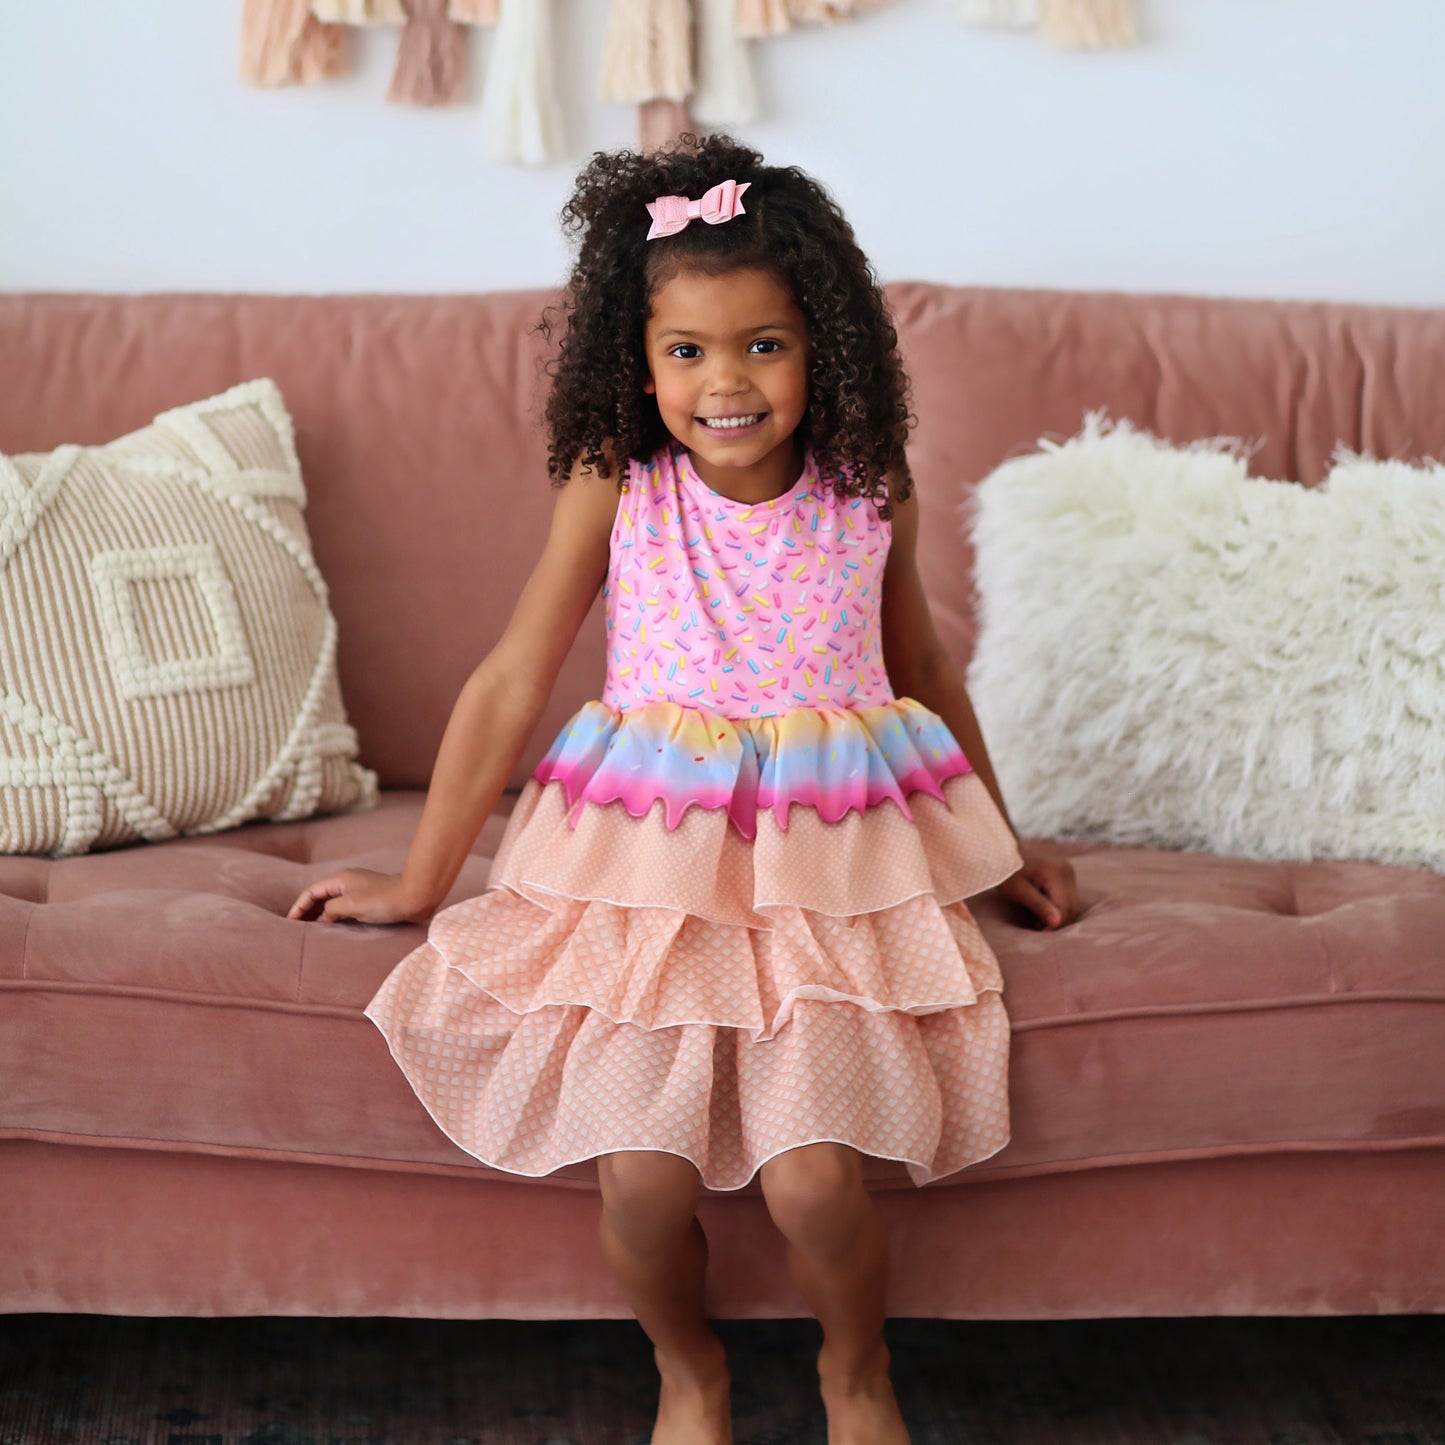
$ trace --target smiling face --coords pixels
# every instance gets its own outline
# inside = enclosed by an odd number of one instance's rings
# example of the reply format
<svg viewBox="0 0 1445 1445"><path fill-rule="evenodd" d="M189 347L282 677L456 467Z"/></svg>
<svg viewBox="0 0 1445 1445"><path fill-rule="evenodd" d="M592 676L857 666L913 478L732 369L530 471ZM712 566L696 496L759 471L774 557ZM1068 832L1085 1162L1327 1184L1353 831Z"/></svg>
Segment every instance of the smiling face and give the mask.
<svg viewBox="0 0 1445 1445"><path fill-rule="evenodd" d="M688 450L696 473L708 487L739 501L758 502L782 495L798 480L804 457L799 429L808 401L809 349L806 320L787 287L768 271L748 268L713 276L682 270L654 291L645 331L645 349L650 378L643 388L656 396L663 425Z"/></svg>

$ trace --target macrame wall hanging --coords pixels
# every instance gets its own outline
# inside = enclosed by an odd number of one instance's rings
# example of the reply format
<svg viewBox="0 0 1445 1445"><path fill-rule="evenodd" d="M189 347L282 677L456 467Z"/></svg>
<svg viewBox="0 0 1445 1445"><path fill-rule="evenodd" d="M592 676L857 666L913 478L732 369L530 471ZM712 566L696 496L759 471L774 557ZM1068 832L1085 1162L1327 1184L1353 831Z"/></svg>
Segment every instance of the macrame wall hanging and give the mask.
<svg viewBox="0 0 1445 1445"><path fill-rule="evenodd" d="M469 78L469 27L494 27L483 84L482 106L489 158L500 164L538 165L560 158L564 148L554 73L554 0L242 0L240 79L264 87L317 83L345 74L351 68L351 36L356 27L395 27L399 33L388 102L442 107L465 102ZM890 0L612 0L601 61L599 96L606 101L639 106L639 142L645 150L665 145L691 125L720 126L748 123L759 114L750 43L788 32L794 25L845 21ZM959 0L961 18L968 23L1036 27L1051 43L1090 46L1134 44L1132 0Z"/></svg>
<svg viewBox="0 0 1445 1445"><path fill-rule="evenodd" d="M968 24L1036 30L1045 41L1058 46L1082 48L1111 48L1132 46L1137 43L1135 20L1135 0L959 0L960 18Z"/></svg>

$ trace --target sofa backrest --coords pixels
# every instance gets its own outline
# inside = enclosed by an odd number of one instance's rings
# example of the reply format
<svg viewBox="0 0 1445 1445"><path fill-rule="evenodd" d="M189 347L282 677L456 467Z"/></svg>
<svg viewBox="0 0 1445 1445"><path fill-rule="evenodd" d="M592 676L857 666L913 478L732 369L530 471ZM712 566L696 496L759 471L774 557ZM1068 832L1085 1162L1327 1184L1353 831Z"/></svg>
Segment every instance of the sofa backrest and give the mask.
<svg viewBox="0 0 1445 1445"><path fill-rule="evenodd" d="M0 452L44 450L66 441L95 445L148 423L156 413L260 375L277 380L296 423L314 549L338 619L341 689L366 762L388 787L425 787L458 688L499 636L546 535L552 508L541 425L544 342L532 329L550 291L452 296L339 296L14 294L0 297ZM970 487L1003 459L1076 432L1087 409L1101 408L1178 442L1230 434L1261 442L1253 473L1317 484L1336 445L1406 460L1445 454L1445 310L968 288L902 281L888 287L919 420L909 449L923 517L919 565L940 635L962 669L973 647L972 585L959 508ZM559 677L549 708L511 778L518 788L568 714L603 685L603 620L600 594Z"/></svg>

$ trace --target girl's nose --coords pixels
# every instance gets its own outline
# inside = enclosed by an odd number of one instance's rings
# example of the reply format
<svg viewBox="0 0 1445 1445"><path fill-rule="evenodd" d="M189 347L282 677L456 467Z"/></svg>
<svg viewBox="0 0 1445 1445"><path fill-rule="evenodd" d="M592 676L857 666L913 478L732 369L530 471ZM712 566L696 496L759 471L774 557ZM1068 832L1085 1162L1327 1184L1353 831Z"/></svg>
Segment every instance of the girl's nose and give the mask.
<svg viewBox="0 0 1445 1445"><path fill-rule="evenodd" d="M723 359L716 362L710 372L708 379L708 389L712 394L729 395L746 389L749 384L744 370L740 364L730 360Z"/></svg>

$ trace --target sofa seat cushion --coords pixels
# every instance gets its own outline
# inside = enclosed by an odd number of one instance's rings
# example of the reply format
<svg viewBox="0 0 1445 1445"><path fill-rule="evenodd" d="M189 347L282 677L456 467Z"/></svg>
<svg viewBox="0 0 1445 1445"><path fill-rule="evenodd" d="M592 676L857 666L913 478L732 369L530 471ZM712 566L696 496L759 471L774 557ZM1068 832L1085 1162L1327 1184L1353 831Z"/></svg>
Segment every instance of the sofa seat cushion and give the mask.
<svg viewBox="0 0 1445 1445"><path fill-rule="evenodd" d="M1084 913L1070 928L1044 933L995 892L976 897L973 908L1001 963L1011 1024L1011 1143L954 1180L1084 1169L1124 1163L1269 1151L1383 1149L1445 1143L1445 877L1429 870L1359 862L1269 862L1093 843L1062 845L1076 866ZM243 1155L428 1172L492 1174L438 1131L362 1010L395 963L425 939L424 927L288 921L285 911L306 883L346 865L399 870L421 814L424 792L383 789L376 812L250 824L229 833L144 844L76 858L0 857L0 1137ZM483 890L506 812L489 819L446 902ZM592 1188L594 1168L581 1164L548 1181ZM871 1177L910 1188L897 1165L878 1163Z"/></svg>

